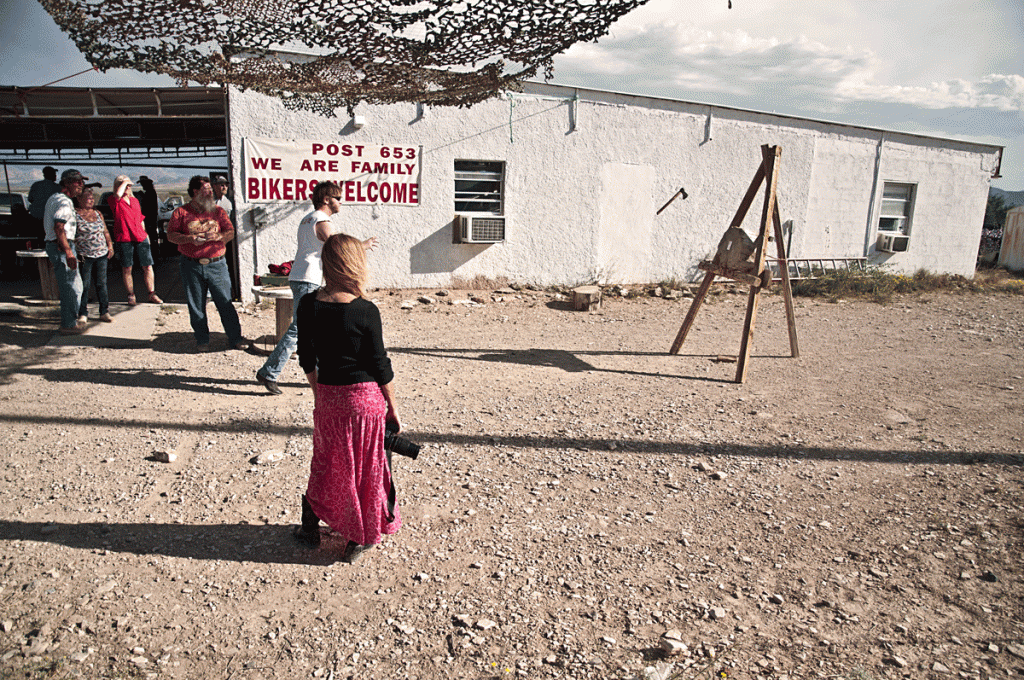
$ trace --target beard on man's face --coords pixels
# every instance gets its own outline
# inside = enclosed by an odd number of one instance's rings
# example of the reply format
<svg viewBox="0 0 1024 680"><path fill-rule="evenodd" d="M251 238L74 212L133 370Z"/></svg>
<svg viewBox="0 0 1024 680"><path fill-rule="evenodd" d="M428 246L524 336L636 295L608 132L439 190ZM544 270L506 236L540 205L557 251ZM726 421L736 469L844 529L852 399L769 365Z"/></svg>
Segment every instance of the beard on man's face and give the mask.
<svg viewBox="0 0 1024 680"><path fill-rule="evenodd" d="M216 207L216 202L212 194L205 193L201 193L193 196L193 202L203 213L213 213Z"/></svg>

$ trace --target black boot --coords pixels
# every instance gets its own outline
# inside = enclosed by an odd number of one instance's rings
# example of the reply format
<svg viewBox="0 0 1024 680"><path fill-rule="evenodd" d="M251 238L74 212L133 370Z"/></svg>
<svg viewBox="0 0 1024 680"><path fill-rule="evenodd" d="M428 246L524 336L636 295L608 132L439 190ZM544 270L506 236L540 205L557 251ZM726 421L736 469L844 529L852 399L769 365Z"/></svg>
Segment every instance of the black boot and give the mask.
<svg viewBox="0 0 1024 680"><path fill-rule="evenodd" d="M364 552L372 548L374 545L362 545L358 544L353 541L349 541L343 554L342 561L349 563L355 563L361 556Z"/></svg>
<svg viewBox="0 0 1024 680"><path fill-rule="evenodd" d="M319 528L319 520L304 494L302 497L302 508L301 527L296 528L294 534L295 538L305 545L312 548L319 547L321 540Z"/></svg>

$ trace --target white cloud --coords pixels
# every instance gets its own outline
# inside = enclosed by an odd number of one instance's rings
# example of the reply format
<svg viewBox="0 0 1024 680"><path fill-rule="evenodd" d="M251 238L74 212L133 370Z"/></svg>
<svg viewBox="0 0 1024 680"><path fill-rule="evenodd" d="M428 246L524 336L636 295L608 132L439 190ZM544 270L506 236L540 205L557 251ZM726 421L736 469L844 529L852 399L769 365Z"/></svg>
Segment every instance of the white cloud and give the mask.
<svg viewBox="0 0 1024 680"><path fill-rule="evenodd" d="M928 87L914 86L886 85L853 81L839 84L835 96L841 100L904 103L931 109L960 108L987 109L1008 112L1024 112L1024 76L991 74L974 83L961 79L933 83Z"/></svg>
<svg viewBox="0 0 1024 680"><path fill-rule="evenodd" d="M803 108L831 111L837 103L862 102L911 104L932 109L962 107L1024 112L1024 78L1020 75L988 75L976 81L953 79L925 86L879 83L883 65L874 52L861 48L830 46L802 35L789 39L753 36L742 30L714 32L671 23L652 26L627 28L596 44L576 45L556 60L556 74L568 73L578 76L643 82L645 93L686 98L686 90L766 98L765 107L784 101Z"/></svg>

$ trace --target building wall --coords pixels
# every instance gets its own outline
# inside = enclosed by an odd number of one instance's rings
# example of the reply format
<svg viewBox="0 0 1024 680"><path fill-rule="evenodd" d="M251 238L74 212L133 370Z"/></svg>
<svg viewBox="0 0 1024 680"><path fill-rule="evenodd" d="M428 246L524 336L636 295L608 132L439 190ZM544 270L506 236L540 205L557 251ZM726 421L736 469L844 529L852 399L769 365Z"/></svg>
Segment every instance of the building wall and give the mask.
<svg viewBox="0 0 1024 680"><path fill-rule="evenodd" d="M778 198L782 220L792 222L791 257L863 257L892 264L896 271L930 270L971 275L977 253L990 176L998 160L999 147L945 141L707 105L530 83L523 91L465 109L421 108L414 104L358 107L366 125L357 130L342 109L336 119L287 109L276 99L231 88L229 95L231 161L239 223L241 281L294 257L295 227L311 206L307 203L264 204L267 226L255 230L250 205L243 200L242 146L246 137L298 140L327 138L346 143L421 145L421 204L417 207L346 205L333 219L341 230L362 238L377 235L382 246L371 256L374 287L439 287L480 276L544 285L592 282L636 283L695 278L699 261L712 255L760 163L762 144L782 145ZM505 161L506 242L498 244L453 244L454 160ZM888 180L918 184L910 250L894 255L872 252L882 182ZM759 195L742 226L755 237L763 197ZM654 214L681 186L687 193L659 215Z"/></svg>
<svg viewBox="0 0 1024 680"><path fill-rule="evenodd" d="M998 264L1014 271L1024 271L1024 206L1017 206L1007 211L998 260Z"/></svg>

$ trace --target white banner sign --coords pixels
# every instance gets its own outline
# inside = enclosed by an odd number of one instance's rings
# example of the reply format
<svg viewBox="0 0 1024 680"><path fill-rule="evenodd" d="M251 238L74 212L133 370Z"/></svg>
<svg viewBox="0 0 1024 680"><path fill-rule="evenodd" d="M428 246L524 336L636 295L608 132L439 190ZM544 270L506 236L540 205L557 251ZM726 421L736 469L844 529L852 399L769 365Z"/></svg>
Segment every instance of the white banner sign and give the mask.
<svg viewBox="0 0 1024 680"><path fill-rule="evenodd" d="M342 204L386 204L414 206L419 204L421 147L398 145L370 145L321 140L292 141L246 138L244 142L245 169L244 178L245 201L253 202L308 201L316 184L328 180L338 183L342 190Z"/></svg>

